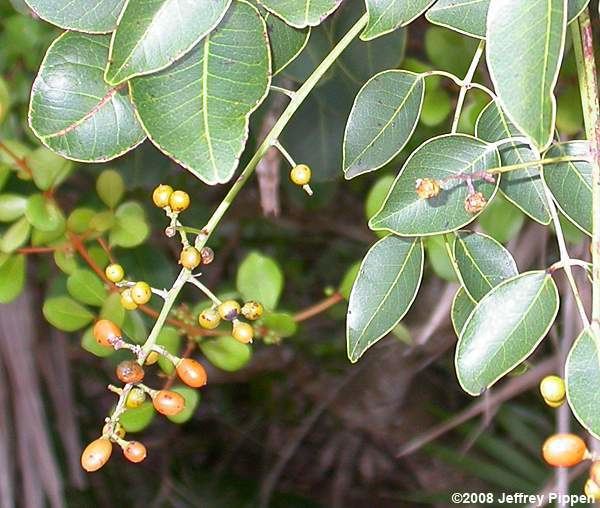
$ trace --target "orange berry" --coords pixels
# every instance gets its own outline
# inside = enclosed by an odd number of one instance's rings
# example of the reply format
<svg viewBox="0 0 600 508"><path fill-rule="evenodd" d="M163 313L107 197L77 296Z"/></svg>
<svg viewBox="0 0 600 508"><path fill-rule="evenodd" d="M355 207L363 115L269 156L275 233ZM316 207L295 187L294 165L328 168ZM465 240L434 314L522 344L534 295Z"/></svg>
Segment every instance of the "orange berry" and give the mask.
<svg viewBox="0 0 600 508"><path fill-rule="evenodd" d="M189 270L193 270L202 263L202 258L201 254L195 247L191 246L186 246L181 252L179 262L184 267Z"/></svg>
<svg viewBox="0 0 600 508"><path fill-rule="evenodd" d="M587 450L585 442L579 436L568 433L562 433L551 436L544 442L542 451L545 461L549 464L556 467L571 467L580 463L587 456Z"/></svg>
<svg viewBox="0 0 600 508"><path fill-rule="evenodd" d="M189 386L195 388L199 388L207 384L207 374L203 366L195 360L190 358L185 358L180 360L176 367L176 371L180 379Z"/></svg>
<svg viewBox="0 0 600 508"><path fill-rule="evenodd" d="M171 209L175 212L180 212L185 210L189 207L190 203L190 199L189 195L185 192L180 190L175 190L171 195L169 199L169 205Z"/></svg>
<svg viewBox="0 0 600 508"><path fill-rule="evenodd" d="M161 184L154 189L152 197L155 205L160 208L164 208L169 205L169 200L173 192L173 188L168 185Z"/></svg>
<svg viewBox="0 0 600 508"><path fill-rule="evenodd" d="M145 446L141 443L137 441L129 441L123 450L125 457L130 461L134 463L138 463L143 461L147 455L147 451Z"/></svg>
<svg viewBox="0 0 600 508"><path fill-rule="evenodd" d="M102 345L108 347L112 347L114 341L121 339L122 333L120 329L116 324L109 320L103 319L97 321L93 329L93 335L97 342Z"/></svg>
<svg viewBox="0 0 600 508"><path fill-rule="evenodd" d="M126 360L121 362L117 365L116 372L117 378L124 383L137 383L141 382L144 377L144 371L142 367L136 362L132 360Z"/></svg>
<svg viewBox="0 0 600 508"><path fill-rule="evenodd" d="M156 410L160 413L167 416L172 416L181 412L185 406L185 399L179 394L175 392L167 390L161 390L153 397L153 404Z"/></svg>
<svg viewBox="0 0 600 508"><path fill-rule="evenodd" d="M84 450L81 456L81 464L84 470L88 472L93 472L99 470L109 459L112 452L112 444L108 438L99 438L90 443Z"/></svg>

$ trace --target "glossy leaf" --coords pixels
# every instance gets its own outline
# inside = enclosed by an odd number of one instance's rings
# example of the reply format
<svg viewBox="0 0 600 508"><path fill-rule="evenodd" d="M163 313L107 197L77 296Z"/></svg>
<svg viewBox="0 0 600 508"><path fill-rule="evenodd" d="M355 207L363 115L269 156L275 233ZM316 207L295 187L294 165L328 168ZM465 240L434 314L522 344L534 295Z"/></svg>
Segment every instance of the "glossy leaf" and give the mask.
<svg viewBox="0 0 600 508"><path fill-rule="evenodd" d="M239 370L249 362L252 355L252 349L248 344L244 344L229 336L222 336L214 339L204 340L200 342L199 346L202 353L211 364L220 369L225 371L232 372Z"/></svg>
<svg viewBox="0 0 600 508"><path fill-rule="evenodd" d="M0 258L0 304L8 303L14 300L22 291L25 283L26 267L26 255L12 255Z"/></svg>
<svg viewBox="0 0 600 508"><path fill-rule="evenodd" d="M7 193L0 195L0 222L11 222L23 215L27 206L28 197L17 194Z"/></svg>
<svg viewBox="0 0 600 508"><path fill-rule="evenodd" d="M266 96L270 83L270 52L266 35L266 26L257 9L247 2L236 1L217 29L202 40L193 50L171 67L159 73L134 79L131 84L131 92L141 120L152 141L163 151L208 184L225 183L231 178L237 166L248 135L248 118Z"/></svg>
<svg viewBox="0 0 600 508"><path fill-rule="evenodd" d="M303 28L307 26L316 26L325 20L325 18L335 11L343 0L257 0L261 5L274 14L281 18L290 25L297 28Z"/></svg>
<svg viewBox="0 0 600 508"><path fill-rule="evenodd" d="M289 65L303 50L308 43L311 31L310 27L299 29L293 28L276 16L268 12L264 16L267 27L272 57L272 71L273 75L277 75Z"/></svg>
<svg viewBox="0 0 600 508"><path fill-rule="evenodd" d="M415 298L422 278L424 256L422 241L417 238L400 238L390 234L373 245L363 260L349 299L346 330L347 334L347 352L350 360L355 363L366 350L390 332L406 314Z"/></svg>
<svg viewBox="0 0 600 508"><path fill-rule="evenodd" d="M47 51L32 88L29 116L30 126L39 139L48 147L66 158L88 162L102 162L118 157L139 144L146 138L137 118L126 90L109 86L104 80L103 73L108 57L109 36L89 35L67 32L55 40Z"/></svg>
<svg viewBox="0 0 600 508"><path fill-rule="evenodd" d="M43 313L48 322L58 329L70 332L78 330L89 324L93 320L94 316L87 308L74 300L66 296L59 296L47 299L43 305Z"/></svg>
<svg viewBox="0 0 600 508"><path fill-rule="evenodd" d="M182 411L176 415L166 416L169 420L175 423L180 424L184 423L192 417L198 406L201 396L199 391L186 386L178 386L171 389L173 391L181 395L185 401L185 405Z"/></svg>
<svg viewBox="0 0 600 508"><path fill-rule="evenodd" d="M564 50L567 16L565 0L503 0L491 2L487 20L487 63L495 89L504 110L519 130L531 138L541 151L549 145L553 137L556 112L556 101L553 94Z"/></svg>
<svg viewBox="0 0 600 508"><path fill-rule="evenodd" d="M70 295L77 300L82 303L98 307L102 306L107 296L107 290L102 282L95 273L88 269L78 269L71 274L67 280L67 288Z"/></svg>
<svg viewBox="0 0 600 508"><path fill-rule="evenodd" d="M119 20L117 29L113 33L111 41L109 61L105 74L105 79L109 84L116 85L133 77L158 71L164 69L187 53L218 24L225 14L232 0L128 0Z"/></svg>
<svg viewBox="0 0 600 508"><path fill-rule="evenodd" d="M346 126L343 147L343 169L347 179L382 167L396 156L408 142L416 127L423 102L424 90L423 79L417 74L405 71L390 70L378 74L366 83L357 95Z"/></svg>
<svg viewBox="0 0 600 508"><path fill-rule="evenodd" d="M125 430L130 433L140 432L150 425L156 414L153 405L150 401L146 401L140 406L136 408L127 409L121 416L119 420Z"/></svg>
<svg viewBox="0 0 600 508"><path fill-rule="evenodd" d="M51 199L47 199L43 194L34 194L29 197L25 213L28 220L34 227L42 231L53 231L61 228L65 223L65 218L57 204Z"/></svg>
<svg viewBox="0 0 600 508"><path fill-rule="evenodd" d="M587 234L591 236L592 226L592 167L589 162L581 161L543 165L543 178L554 197L561 211L576 225ZM572 142L557 144L551 147L545 154L545 158L569 156L587 156L589 152L588 143L584 141L572 141Z"/></svg>
<svg viewBox="0 0 600 508"><path fill-rule="evenodd" d="M469 317L462 330L456 349L455 362L458 379L463 389L471 395L477 396L522 362L530 355L545 336L552 325L557 314L559 302L557 288L551 276L542 270L525 273L504 281L489 292L477 305Z"/></svg>
<svg viewBox="0 0 600 508"><path fill-rule="evenodd" d="M402 236L439 234L461 228L475 219L478 214L467 213L464 203L469 191L463 180L456 176L477 172L497 167L500 163L498 152L494 147L472 137L460 134L452 134L430 139L421 145L407 160L395 181L381 209L368 223L373 230L387 230ZM416 181L421 178L431 178L443 181L442 190L437 197L429 199L420 199L415 190ZM498 185L480 180L474 183L476 190L482 193L488 201L494 196Z"/></svg>
<svg viewBox="0 0 600 508"><path fill-rule="evenodd" d="M362 40L370 40L390 32L408 24L422 14L436 0L365 0L366 6L369 16L368 24L360 36Z"/></svg>
<svg viewBox="0 0 600 508"><path fill-rule="evenodd" d="M439 0L426 12L426 18L432 23L446 27L467 35L479 38L485 38L487 13L490 4L490 0Z"/></svg>
<svg viewBox="0 0 600 508"><path fill-rule="evenodd" d="M266 309L275 309L280 298L284 282L283 272L275 260L258 252L251 252L243 261L240 265L237 274L236 284L239 292L246 301L253 300L260 302Z"/></svg>
<svg viewBox="0 0 600 508"><path fill-rule="evenodd" d="M465 287L460 287L454 297L451 309L451 322L456 335L459 337L466 322L476 305L468 295L464 288Z"/></svg>
<svg viewBox="0 0 600 508"><path fill-rule="evenodd" d="M507 198L533 219L544 225L549 224L551 218L540 172L542 166L537 166L503 174L500 184L500 189ZM491 102L482 111L476 123L476 137L489 142L493 142L512 137L522 136L518 129L506 116L496 102ZM503 144L499 149L502 165L509 165L520 164L539 159L539 155L528 146L516 141Z"/></svg>
<svg viewBox="0 0 600 508"><path fill-rule="evenodd" d="M31 226L27 218L23 217L11 225L0 237L0 252L6 253L10 253L26 244L31 232Z"/></svg>

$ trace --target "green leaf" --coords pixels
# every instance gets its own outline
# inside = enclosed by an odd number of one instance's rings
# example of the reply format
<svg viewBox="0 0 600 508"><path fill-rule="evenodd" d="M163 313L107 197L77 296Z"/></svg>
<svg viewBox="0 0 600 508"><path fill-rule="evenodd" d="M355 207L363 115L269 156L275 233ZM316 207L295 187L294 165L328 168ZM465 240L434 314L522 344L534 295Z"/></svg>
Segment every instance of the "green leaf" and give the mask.
<svg viewBox="0 0 600 508"><path fill-rule="evenodd" d="M435 127L443 123L448 117L453 106L449 95L447 91L441 87L430 89L426 87L426 90L420 117L422 124L428 127Z"/></svg>
<svg viewBox="0 0 600 508"><path fill-rule="evenodd" d="M494 239L481 233L463 231L458 233L454 245L454 255L461 280L463 286L473 300L479 301L492 289L505 280L518 274L517 266L510 252Z"/></svg>
<svg viewBox="0 0 600 508"><path fill-rule="evenodd" d="M303 28L307 26L316 26L325 20L325 18L335 11L343 0L296 0L292 1L286 0L257 0L261 5L274 14L281 18L288 24L297 28Z"/></svg>
<svg viewBox="0 0 600 508"><path fill-rule="evenodd" d="M107 297L107 290L102 282L95 273L88 269L77 269L67 278L67 289L70 295L81 303L99 307L103 305Z"/></svg>
<svg viewBox="0 0 600 508"><path fill-rule="evenodd" d="M449 134L430 139L413 152L398 175L381 209L368 223L373 230L388 230L401 236L438 234L458 229L473 221L478 214L472 214L466 211L464 203L469 191L464 181L456 176L487 170L499 166L500 161L497 149L473 137L461 134ZM420 199L415 190L416 181L421 178L431 178L443 181L443 189L437 197L429 199ZM498 185L481 180L474 182L477 191L481 192L488 201L495 195Z"/></svg>
<svg viewBox="0 0 600 508"><path fill-rule="evenodd" d="M258 252L250 252L240 265L238 269L236 281L237 289L245 300L255 300L259 302L267 309L275 309L277 305L283 289L284 279L282 270L275 260Z"/></svg>
<svg viewBox="0 0 600 508"><path fill-rule="evenodd" d="M120 293L116 292L111 294L103 301L99 316L104 319L108 319L113 322L118 326L122 326L125 319L125 310L120 302Z"/></svg>
<svg viewBox="0 0 600 508"><path fill-rule="evenodd" d="M421 15L435 0L365 0L367 11L369 15L369 20L366 27L360 36L362 40L367 41L381 36L408 24Z"/></svg>
<svg viewBox="0 0 600 508"><path fill-rule="evenodd" d="M350 297L351 291L360 270L361 262L356 262L349 267L343 277L340 283L338 291L347 301Z"/></svg>
<svg viewBox="0 0 600 508"><path fill-rule="evenodd" d="M161 331L157 339L157 344L165 348L170 353L174 355L178 355L181 347L181 337L176 329L171 327L164 327ZM167 374L171 374L175 368L172 362L163 356L159 357L158 363L161 370Z"/></svg>
<svg viewBox="0 0 600 508"><path fill-rule="evenodd" d="M125 191L125 185L120 173L115 170L110 169L108 170L104 170L99 176L96 182L96 190L101 200L111 209L115 207L121 200Z"/></svg>
<svg viewBox="0 0 600 508"><path fill-rule="evenodd" d="M309 40L311 28L297 29L290 26L277 17L267 12L264 16L267 27L272 57L272 71L274 76L283 70L303 51Z"/></svg>
<svg viewBox="0 0 600 508"><path fill-rule="evenodd" d="M596 438L600 439L600 414L597 410L600 399L600 344L598 344L598 336L595 337L592 329L587 329L582 331L573 344L567 358L565 366L565 377L568 401L573 413L582 426Z"/></svg>
<svg viewBox="0 0 600 508"><path fill-rule="evenodd" d="M112 87L103 80L103 72L108 58L109 36L89 35L67 32L55 40L47 51L32 88L29 116L29 124L36 135L48 148L69 159L87 162L104 162L115 158L134 148L145 139L145 135L136 117L133 106L125 89Z"/></svg>
<svg viewBox="0 0 600 508"><path fill-rule="evenodd" d="M457 346L455 360L456 369L460 385L469 395L477 396L522 362L530 355L545 336L552 325L558 311L558 290L551 276L542 270L525 273L504 281L493 289L479 302L463 327Z"/></svg>
<svg viewBox="0 0 600 508"><path fill-rule="evenodd" d="M117 18L126 0L78 0L74 2L67 0L25 0L28 5L40 18L64 29L92 33L107 33L113 31L117 24Z"/></svg>
<svg viewBox="0 0 600 508"><path fill-rule="evenodd" d="M347 350L350 361L354 363L363 355L366 350L390 332L399 322L409 309L416 296L422 278L424 254L422 241L417 238L401 238L389 235L373 245L363 260L349 299L347 318Z"/></svg>
<svg viewBox="0 0 600 508"><path fill-rule="evenodd" d="M149 136L156 146L207 184L226 183L235 171L248 136L249 115L256 109L267 95L270 83L271 62L265 23L256 8L244 1L236 1L217 29L202 40L193 50L171 67L159 73L134 79L131 84L131 93L142 123Z"/></svg>
<svg viewBox="0 0 600 508"><path fill-rule="evenodd" d="M44 147L40 147L33 151L27 156L26 161L32 172L32 176L35 184L39 189L44 191L57 186L70 174L74 166L72 162L58 155Z"/></svg>
<svg viewBox="0 0 600 508"><path fill-rule="evenodd" d="M10 166L0 161L0 191L4 188L10 177L12 173Z"/></svg>
<svg viewBox="0 0 600 508"><path fill-rule="evenodd" d="M241 343L230 336L224 336L214 339L204 340L200 342L199 346L203 354L209 362L219 369L230 372L236 371L244 367L250 361L252 354L252 348L247 344Z"/></svg>
<svg viewBox="0 0 600 508"><path fill-rule="evenodd" d="M411 72L390 70L376 75L367 82L357 95L346 126L343 147L343 170L347 179L382 167L395 157L408 142L416 127L423 102L424 90L423 78Z"/></svg>
<svg viewBox="0 0 600 508"><path fill-rule="evenodd" d="M464 55L473 55L477 47L477 42L471 38L464 37L453 31L436 26L432 26L425 32L425 52L430 61L436 69L450 72L458 76L464 76L468 69L471 59Z"/></svg>
<svg viewBox="0 0 600 508"><path fill-rule="evenodd" d="M34 227L42 231L53 231L61 228L65 223L65 218L60 209L54 201L41 194L34 194L29 197L25 213L28 220Z"/></svg>
<svg viewBox="0 0 600 508"><path fill-rule="evenodd" d="M485 38L487 13L490 0L438 0L426 13L427 20L435 24L443 26L467 35L479 38Z"/></svg>
<svg viewBox="0 0 600 508"><path fill-rule="evenodd" d="M58 329L70 332L78 330L89 324L93 320L94 316L87 308L74 300L66 296L59 296L47 299L43 305L43 313L48 322Z"/></svg>
<svg viewBox="0 0 600 508"><path fill-rule="evenodd" d="M488 13L487 24L487 61L492 81L503 108L518 129L532 139L542 152L551 142L554 132L556 112L556 101L553 94L559 71L564 49L567 17L565 0L506 0L491 3Z"/></svg>
<svg viewBox="0 0 600 508"><path fill-rule="evenodd" d="M96 341L93 335L93 328L88 328L82 336L80 344L83 349L96 356L102 358L108 357L115 353L115 349L111 347L107 347L100 344Z"/></svg>
<svg viewBox="0 0 600 508"><path fill-rule="evenodd" d="M31 226L28 220L24 217L23 217L9 227L0 237L0 251L6 253L10 253L23 246L27 241L30 235L31 230Z"/></svg>
<svg viewBox="0 0 600 508"><path fill-rule="evenodd" d="M70 214L67 219L67 228L71 231L77 234L82 234L86 232L90 228L90 224L96 215L96 211L92 209L82 207L74 209Z"/></svg>
<svg viewBox="0 0 600 508"><path fill-rule="evenodd" d="M0 261L0 304L8 303L14 300L22 291L25 283L26 267L26 255L15 255L13 256L8 256L4 259Z"/></svg>
<svg viewBox="0 0 600 508"><path fill-rule="evenodd" d="M0 195L0 222L11 222L17 219L23 215L27 206L27 197L21 195L8 193Z"/></svg>
<svg viewBox="0 0 600 508"><path fill-rule="evenodd" d="M445 235L435 235L424 238L424 247L425 245L427 259L434 273L439 277L447 281L453 282L457 282L458 278L454 267L446 246ZM452 242L449 247L452 248Z"/></svg>
<svg viewBox="0 0 600 508"><path fill-rule="evenodd" d="M519 233L525 221L525 216L520 209L515 206L500 195L497 195L494 199L479 217L478 221L484 233L488 234L500 243L506 243L515 238Z"/></svg>
<svg viewBox="0 0 600 508"><path fill-rule="evenodd" d="M537 165L522 170L510 172L503 174L500 183L500 189L506 197L510 201L539 223L546 225L550 223L551 219L543 184L540 173L541 166ZM512 137L523 136L516 127L507 117L496 102L490 102L483 110L477 120L475 136L488 142L493 142ZM539 154L535 153L529 146L519 142L510 142L502 145L499 149L502 165L522 164L531 161L539 160Z"/></svg>
<svg viewBox="0 0 600 508"><path fill-rule="evenodd" d="M148 331L143 318L139 311L128 311L123 322L122 329L126 337L127 337L137 344L142 344L147 340Z"/></svg>
<svg viewBox="0 0 600 508"><path fill-rule="evenodd" d="M565 216L571 220L574 224L591 237L592 227L592 167L589 162L579 161L544 165L542 174L545 182L552 193L559 207ZM573 141L554 145L545 153L544 158L548 158L568 156L589 156L589 144L585 141Z"/></svg>
<svg viewBox="0 0 600 508"><path fill-rule="evenodd" d="M284 338L292 336L296 333L298 326L292 315L284 313L269 313L257 323L260 326L264 326L272 334L280 338Z"/></svg>
<svg viewBox="0 0 600 508"><path fill-rule="evenodd" d="M136 203L127 202L120 205L115 214L115 221L110 231L109 240L111 245L129 248L139 245L145 241L149 235L150 229L143 209Z"/></svg>
<svg viewBox="0 0 600 508"><path fill-rule="evenodd" d="M74 252L69 251L60 249L54 251L53 256L55 262L57 266L62 272L66 274L70 274L74 272L78 267L77 258Z"/></svg>
<svg viewBox="0 0 600 508"><path fill-rule="evenodd" d="M155 416L155 412L152 402L147 401L137 408L132 408L128 409L121 415L119 420L124 429L129 433L133 433L140 432L150 425Z"/></svg>
<svg viewBox="0 0 600 508"><path fill-rule="evenodd" d="M0 77L0 125L7 115L11 105L11 98L9 90L6 81Z"/></svg>
<svg viewBox="0 0 600 508"><path fill-rule="evenodd" d="M171 389L173 391L181 395L185 401L185 406L181 412L172 416L167 416L168 419L173 422L179 424L183 424L191 418L196 410L200 401L200 392L192 388L184 386L178 386Z"/></svg>
<svg viewBox="0 0 600 508"><path fill-rule="evenodd" d="M451 309L451 319L454 331L458 338L459 337L466 322L476 305L471 299L463 287L460 287L454 297Z"/></svg>
<svg viewBox="0 0 600 508"><path fill-rule="evenodd" d="M151 73L164 69L187 53L221 21L232 0L196 0L192 2L185 0L129 0L120 16L117 29L113 33L111 41L109 61L105 74L105 79L109 84L116 85L133 77Z"/></svg>

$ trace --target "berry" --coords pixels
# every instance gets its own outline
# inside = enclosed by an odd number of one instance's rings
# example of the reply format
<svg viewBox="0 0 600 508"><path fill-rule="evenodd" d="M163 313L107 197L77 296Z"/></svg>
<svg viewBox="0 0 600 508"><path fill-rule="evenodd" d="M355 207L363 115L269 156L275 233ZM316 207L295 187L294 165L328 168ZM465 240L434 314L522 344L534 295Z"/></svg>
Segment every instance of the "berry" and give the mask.
<svg viewBox="0 0 600 508"><path fill-rule="evenodd" d="M176 371L180 379L187 385L194 388L199 388L207 384L207 375L205 369L200 363L193 359L185 358L180 360L176 367Z"/></svg>
<svg viewBox="0 0 600 508"><path fill-rule="evenodd" d="M236 340L242 343L246 344L252 342L254 335L254 329L250 324L239 321L235 321L233 326L232 335Z"/></svg>
<svg viewBox="0 0 600 508"><path fill-rule="evenodd" d="M214 251L209 247L203 247L201 250L202 263L205 264L210 264L214 259Z"/></svg>
<svg viewBox="0 0 600 508"><path fill-rule="evenodd" d="M564 404L565 400L565 399L555 402L550 401L546 399L544 399L544 401L546 404L548 406L552 408L557 408Z"/></svg>
<svg viewBox="0 0 600 508"><path fill-rule="evenodd" d="M547 403L560 403L564 402L566 392L564 380L560 377L555 375L551 375L544 377L540 383L540 393Z"/></svg>
<svg viewBox="0 0 600 508"><path fill-rule="evenodd" d="M168 185L163 185L161 184L154 189L152 197L153 201L156 206L160 208L164 208L169 205L170 198L173 193L173 188Z"/></svg>
<svg viewBox="0 0 600 508"><path fill-rule="evenodd" d="M242 315L247 319L253 321L259 319L263 314L264 310L263 306L258 302L254 301L250 301L245 303L241 309Z"/></svg>
<svg viewBox="0 0 600 508"><path fill-rule="evenodd" d="M112 452L112 444L108 438L99 438L89 444L84 450L81 456L81 464L84 470L88 472L93 472L99 470L109 459Z"/></svg>
<svg viewBox="0 0 600 508"><path fill-rule="evenodd" d="M185 210L189 207L190 203L190 199L189 195L185 192L180 190L177 190L172 193L169 198L169 205L171 209L175 212L181 212Z"/></svg>
<svg viewBox="0 0 600 508"><path fill-rule="evenodd" d="M185 399L178 393L167 390L161 390L153 397L153 404L156 410L160 413L167 416L173 416L181 412L185 406Z"/></svg>
<svg viewBox="0 0 600 508"><path fill-rule="evenodd" d="M221 318L230 321L234 320L238 316L241 309L239 303L233 300L228 300L222 303L216 308Z"/></svg>
<svg viewBox="0 0 600 508"><path fill-rule="evenodd" d="M556 434L550 437L544 442L542 451L545 461L549 464L556 467L571 467L577 465L585 458L588 452L584 441L577 435L566 433Z"/></svg>
<svg viewBox="0 0 600 508"><path fill-rule="evenodd" d="M201 254L195 247L191 246L186 246L181 252L179 262L182 266L189 270L193 270L197 267L202 263L202 258Z"/></svg>
<svg viewBox="0 0 600 508"><path fill-rule="evenodd" d="M123 450L125 457L130 461L134 463L138 463L143 461L147 455L146 447L141 443L137 441L129 441L125 446Z"/></svg>
<svg viewBox="0 0 600 508"><path fill-rule="evenodd" d="M93 329L93 335L97 342L102 345L108 347L112 347L114 342L121 339L122 333L119 327L111 321L102 318L101 320L97 321Z"/></svg>
<svg viewBox="0 0 600 508"><path fill-rule="evenodd" d="M117 378L124 383L129 384L135 384L141 382L144 377L144 371L142 367L136 362L132 360L126 360L121 362L117 365L116 372Z"/></svg>
<svg viewBox="0 0 600 508"><path fill-rule="evenodd" d="M151 351L146 358L145 363L147 365L152 365L156 363L160 357L160 355L155 351Z"/></svg>
<svg viewBox="0 0 600 508"><path fill-rule="evenodd" d="M201 327L211 330L219 326L221 318L217 309L209 308L202 311L199 316L198 321Z"/></svg>
<svg viewBox="0 0 600 508"><path fill-rule="evenodd" d="M421 179L416 179L416 193L420 199L429 199L438 196L441 191L441 187L438 181L434 179L428 178Z"/></svg>
<svg viewBox="0 0 600 508"><path fill-rule="evenodd" d="M124 270L122 266L118 264L113 263L106 267L105 274L108 280L114 283L118 283L122 281L124 277Z"/></svg>
<svg viewBox="0 0 600 508"><path fill-rule="evenodd" d="M304 164L299 164L293 168L290 172L290 178L293 183L299 186L303 186L308 184L310 182L312 173L310 167Z"/></svg>
<svg viewBox="0 0 600 508"><path fill-rule="evenodd" d="M134 302L139 305L143 305L149 302L152 295L152 291L150 286L145 282L139 280L131 289L131 295Z"/></svg>
<svg viewBox="0 0 600 508"><path fill-rule="evenodd" d="M135 310L138 306L134 300L132 295L131 288L125 288L121 293L120 303L124 309L129 310Z"/></svg>
<svg viewBox="0 0 600 508"><path fill-rule="evenodd" d="M600 461L594 461L591 466L590 469L589 477L597 484L599 484L600 480Z"/></svg>
<svg viewBox="0 0 600 508"><path fill-rule="evenodd" d="M465 209L468 213L474 214L478 213L483 210L487 203L486 199L481 192L476 192L471 194L466 198L464 203Z"/></svg>
<svg viewBox="0 0 600 508"><path fill-rule="evenodd" d="M600 501L600 486L590 478L586 482L584 488L584 492L586 497L593 499L595 501Z"/></svg>
<svg viewBox="0 0 600 508"><path fill-rule="evenodd" d="M141 406L145 402L146 396L145 392L141 389L137 387L133 387L129 393L126 400L126 407L130 409L136 408Z"/></svg>

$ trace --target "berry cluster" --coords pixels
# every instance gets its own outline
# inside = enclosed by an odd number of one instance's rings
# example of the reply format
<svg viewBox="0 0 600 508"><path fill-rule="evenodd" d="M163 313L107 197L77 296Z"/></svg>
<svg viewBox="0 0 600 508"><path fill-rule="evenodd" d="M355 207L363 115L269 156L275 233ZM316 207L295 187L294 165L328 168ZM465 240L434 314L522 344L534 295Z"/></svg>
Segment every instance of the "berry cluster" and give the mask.
<svg viewBox="0 0 600 508"><path fill-rule="evenodd" d="M262 317L264 310L263 306L258 302L252 301L246 302L242 307L236 300L227 300L202 311L198 317L198 321L201 327L211 330L219 326L222 320L229 321L233 323L231 335L240 342L245 343L251 343L254 337L254 330L251 324L239 320L241 315L249 321L254 321Z"/></svg>

